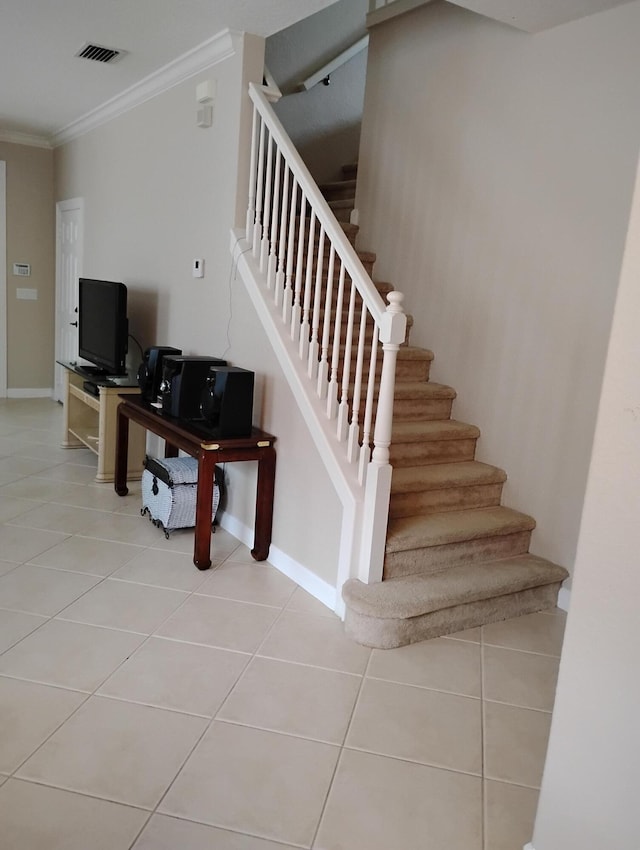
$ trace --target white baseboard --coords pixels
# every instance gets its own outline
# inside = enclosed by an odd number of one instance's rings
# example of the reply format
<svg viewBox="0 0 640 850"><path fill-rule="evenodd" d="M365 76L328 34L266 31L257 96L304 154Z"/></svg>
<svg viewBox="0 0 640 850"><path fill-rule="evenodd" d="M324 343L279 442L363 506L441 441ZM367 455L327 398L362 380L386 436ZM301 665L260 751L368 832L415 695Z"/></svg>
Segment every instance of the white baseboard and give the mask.
<svg viewBox="0 0 640 850"><path fill-rule="evenodd" d="M533 844L529 843L524 846L523 850L535 850Z"/></svg>
<svg viewBox="0 0 640 850"><path fill-rule="evenodd" d="M570 602L571 592L569 589L562 587L559 592L557 604L559 608L563 610L568 612L570 607ZM526 850L530 850L527 847ZM532 847L531 850L535 850Z"/></svg>
<svg viewBox="0 0 640 850"><path fill-rule="evenodd" d="M53 388L7 388L7 398L53 398Z"/></svg>
<svg viewBox="0 0 640 850"><path fill-rule="evenodd" d="M295 560L272 544L269 551L268 562L299 585L306 591L332 611L336 610L337 595L336 588L319 577L308 568ZM229 514L221 511L216 515L222 527L249 547L253 546L254 531ZM215 539L212 544L215 548Z"/></svg>

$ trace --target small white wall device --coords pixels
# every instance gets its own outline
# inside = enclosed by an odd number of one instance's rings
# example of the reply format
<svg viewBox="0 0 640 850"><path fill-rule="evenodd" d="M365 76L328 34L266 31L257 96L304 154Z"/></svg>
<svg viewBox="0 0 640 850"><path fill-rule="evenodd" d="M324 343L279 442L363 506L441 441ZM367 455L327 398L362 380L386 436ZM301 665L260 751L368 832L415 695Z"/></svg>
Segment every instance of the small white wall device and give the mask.
<svg viewBox="0 0 640 850"><path fill-rule="evenodd" d="M197 127L208 128L212 126L213 118L213 104L216 92L216 80L206 80L199 83L196 87L196 100L198 105L197 114Z"/></svg>
<svg viewBox="0 0 640 850"><path fill-rule="evenodd" d="M192 276L195 278L204 278L204 259L194 259L192 269Z"/></svg>

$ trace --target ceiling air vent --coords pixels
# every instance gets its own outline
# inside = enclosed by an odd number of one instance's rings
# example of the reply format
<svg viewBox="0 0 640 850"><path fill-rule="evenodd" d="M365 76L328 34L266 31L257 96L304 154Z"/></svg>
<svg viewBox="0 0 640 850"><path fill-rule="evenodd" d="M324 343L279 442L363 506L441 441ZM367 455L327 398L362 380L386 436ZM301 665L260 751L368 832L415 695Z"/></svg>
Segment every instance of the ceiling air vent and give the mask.
<svg viewBox="0 0 640 850"><path fill-rule="evenodd" d="M80 58L83 58L103 63L114 63L125 55L126 51L110 48L104 46L91 43L86 43L75 55Z"/></svg>

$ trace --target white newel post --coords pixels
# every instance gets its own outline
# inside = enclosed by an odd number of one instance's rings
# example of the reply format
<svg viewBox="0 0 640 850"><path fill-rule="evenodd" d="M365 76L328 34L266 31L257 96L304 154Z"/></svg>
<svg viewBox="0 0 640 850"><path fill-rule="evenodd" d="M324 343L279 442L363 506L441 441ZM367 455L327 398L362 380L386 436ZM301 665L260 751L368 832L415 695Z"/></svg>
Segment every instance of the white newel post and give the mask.
<svg viewBox="0 0 640 850"><path fill-rule="evenodd" d="M398 292L390 292L387 297L389 303L380 326L380 339L383 350L383 358L377 411L374 432L374 447L365 482L363 525L358 578L366 584L382 580L392 472L392 468L389 462L392 429L396 363L399 346L405 340L406 326L406 316L402 308L403 294Z"/></svg>

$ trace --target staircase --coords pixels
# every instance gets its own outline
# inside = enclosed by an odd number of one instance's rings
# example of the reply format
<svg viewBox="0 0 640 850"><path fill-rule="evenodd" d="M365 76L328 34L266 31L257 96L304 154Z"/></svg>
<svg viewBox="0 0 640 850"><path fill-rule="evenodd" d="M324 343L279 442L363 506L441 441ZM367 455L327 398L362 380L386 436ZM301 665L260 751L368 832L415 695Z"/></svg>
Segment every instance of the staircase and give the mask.
<svg viewBox="0 0 640 850"><path fill-rule="evenodd" d="M454 388L428 381L433 352L405 344L398 350L390 459L393 468L382 582L366 583L352 578L343 585L346 632L356 641L377 648L391 648L555 606L560 586L568 574L564 568L528 553L535 519L500 504L506 475L502 469L474 460L479 429L451 418L451 408L456 395ZM355 166L345 166L344 179L319 187L354 245L358 228L347 223L354 205L356 178ZM384 295L393 287L382 282L375 287ZM374 256L360 251L362 260L372 265Z"/></svg>

